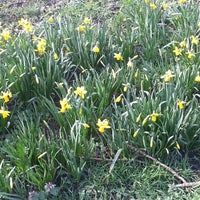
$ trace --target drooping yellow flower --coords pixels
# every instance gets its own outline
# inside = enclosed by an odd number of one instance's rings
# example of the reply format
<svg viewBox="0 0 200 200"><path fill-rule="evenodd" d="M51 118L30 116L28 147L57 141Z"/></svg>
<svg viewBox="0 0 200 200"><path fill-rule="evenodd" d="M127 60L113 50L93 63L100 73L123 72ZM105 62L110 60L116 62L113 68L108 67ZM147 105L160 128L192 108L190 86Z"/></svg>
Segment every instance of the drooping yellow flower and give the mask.
<svg viewBox="0 0 200 200"><path fill-rule="evenodd" d="M134 75L135 78L138 78L139 70L137 69Z"/></svg>
<svg viewBox="0 0 200 200"><path fill-rule="evenodd" d="M157 121L157 117L160 115L158 113L154 113L150 115L151 121L156 122Z"/></svg>
<svg viewBox="0 0 200 200"><path fill-rule="evenodd" d="M140 121L141 117L141 112L136 119L136 123L138 123Z"/></svg>
<svg viewBox="0 0 200 200"><path fill-rule="evenodd" d="M52 17L51 16L48 20L49 23L54 23L54 18Z"/></svg>
<svg viewBox="0 0 200 200"><path fill-rule="evenodd" d="M8 41L10 37L10 33L9 30L3 30L1 34L1 35L5 41Z"/></svg>
<svg viewBox="0 0 200 200"><path fill-rule="evenodd" d="M77 87L75 91L73 92L77 95L79 95L83 100L85 98L85 94L88 92L86 91L84 86L80 86L82 87Z"/></svg>
<svg viewBox="0 0 200 200"><path fill-rule="evenodd" d="M0 109L0 114L1 114L3 118L5 118L9 117L10 113L10 111L6 111L3 107Z"/></svg>
<svg viewBox="0 0 200 200"><path fill-rule="evenodd" d="M86 17L83 22L86 26L87 25L90 24L91 20L87 17Z"/></svg>
<svg viewBox="0 0 200 200"><path fill-rule="evenodd" d="M65 113L67 111L65 110L71 109L72 109L72 108L71 104L68 103L68 99L67 98L63 98L65 99L60 100L60 104L61 106L60 111L61 113Z"/></svg>
<svg viewBox="0 0 200 200"><path fill-rule="evenodd" d="M118 61L124 60L123 59L123 58L121 54L122 53L114 53L114 58Z"/></svg>
<svg viewBox="0 0 200 200"><path fill-rule="evenodd" d="M58 56L55 52L53 58L54 56L54 60L58 60L59 57Z"/></svg>
<svg viewBox="0 0 200 200"><path fill-rule="evenodd" d="M143 0L146 2L144 3L148 3L150 1L148 0Z"/></svg>
<svg viewBox="0 0 200 200"><path fill-rule="evenodd" d="M142 126L143 126L147 123L149 116L150 115L146 116L145 118L142 122Z"/></svg>
<svg viewBox="0 0 200 200"><path fill-rule="evenodd" d="M200 83L200 75L197 75L195 78L195 82L196 82Z"/></svg>
<svg viewBox="0 0 200 200"><path fill-rule="evenodd" d="M90 128L90 125L86 123L81 124L85 127L83 128Z"/></svg>
<svg viewBox="0 0 200 200"><path fill-rule="evenodd" d="M81 26L77 27L77 30L80 32L84 32L86 28L84 25L79 25Z"/></svg>
<svg viewBox="0 0 200 200"><path fill-rule="evenodd" d="M190 59L191 59L196 56L195 55L193 52L189 51L188 54L187 58L188 57Z"/></svg>
<svg viewBox="0 0 200 200"><path fill-rule="evenodd" d="M178 100L177 103L178 108L181 110L185 107L184 106L185 102L183 101Z"/></svg>
<svg viewBox="0 0 200 200"><path fill-rule="evenodd" d="M175 77L175 76L171 70L167 70L169 71L165 72L165 74L161 76L161 79L164 79L165 82L170 82L173 77Z"/></svg>
<svg viewBox="0 0 200 200"><path fill-rule="evenodd" d="M122 99L122 94L118 96L115 100L116 103L120 103Z"/></svg>
<svg viewBox="0 0 200 200"><path fill-rule="evenodd" d="M28 21L25 19L21 18L18 22L19 25L22 26L26 25Z"/></svg>
<svg viewBox="0 0 200 200"><path fill-rule="evenodd" d="M140 129L138 129L133 133L133 137L136 138Z"/></svg>
<svg viewBox="0 0 200 200"><path fill-rule="evenodd" d="M167 8L167 4L163 4L162 7L165 12Z"/></svg>
<svg viewBox="0 0 200 200"><path fill-rule="evenodd" d="M198 45L199 41L197 37L193 35L191 36L192 42L191 40L192 44Z"/></svg>
<svg viewBox="0 0 200 200"><path fill-rule="evenodd" d="M107 129L111 128L109 124L109 121L106 119L105 118L102 122L99 118L98 121L96 125L98 126L98 129L100 133L104 133L105 131L105 129Z"/></svg>
<svg viewBox="0 0 200 200"><path fill-rule="evenodd" d="M178 150L180 150L180 146L178 142L176 142L176 146Z"/></svg>
<svg viewBox="0 0 200 200"><path fill-rule="evenodd" d="M99 53L100 50L98 46L96 45L95 45L92 50L92 52L97 53Z"/></svg>
<svg viewBox="0 0 200 200"><path fill-rule="evenodd" d="M173 52L176 56L181 56L182 54L182 49L181 49L176 46L175 45Z"/></svg>
<svg viewBox="0 0 200 200"><path fill-rule="evenodd" d="M2 92L2 96L1 94L0 99L4 99L4 102L7 102L5 103L9 102L12 97L12 93L9 91L5 92Z"/></svg>
<svg viewBox="0 0 200 200"><path fill-rule="evenodd" d="M150 8L153 10L155 10L157 7L154 3L152 4L150 4Z"/></svg>

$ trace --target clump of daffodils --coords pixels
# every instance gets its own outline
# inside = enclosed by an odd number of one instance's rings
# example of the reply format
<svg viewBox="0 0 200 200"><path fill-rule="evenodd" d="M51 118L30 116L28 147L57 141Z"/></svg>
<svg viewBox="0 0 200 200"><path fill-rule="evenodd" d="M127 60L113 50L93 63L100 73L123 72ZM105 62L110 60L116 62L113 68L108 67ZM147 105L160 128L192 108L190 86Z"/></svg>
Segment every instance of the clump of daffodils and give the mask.
<svg viewBox="0 0 200 200"><path fill-rule="evenodd" d="M46 49L46 40L44 39L40 39L42 40L38 41L37 48L36 50L41 57L44 53Z"/></svg>
<svg viewBox="0 0 200 200"><path fill-rule="evenodd" d="M19 26L21 26L26 33L28 33L32 31L33 30L33 26L32 26L31 22L30 22L27 20L22 18L22 20L21 18L18 22Z"/></svg>

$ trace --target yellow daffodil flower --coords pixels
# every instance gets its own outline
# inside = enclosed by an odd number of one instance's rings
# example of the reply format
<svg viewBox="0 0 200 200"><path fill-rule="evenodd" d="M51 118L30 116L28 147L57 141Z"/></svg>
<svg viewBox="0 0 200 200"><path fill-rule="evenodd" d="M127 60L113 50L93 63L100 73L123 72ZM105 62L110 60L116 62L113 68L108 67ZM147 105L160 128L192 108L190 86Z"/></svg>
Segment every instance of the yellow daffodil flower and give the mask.
<svg viewBox="0 0 200 200"><path fill-rule="evenodd" d="M10 111L6 111L3 107L0 109L0 114L1 114L3 118L5 118L9 117L10 113Z"/></svg>
<svg viewBox="0 0 200 200"><path fill-rule="evenodd" d="M167 4L163 4L162 7L165 12L167 8Z"/></svg>
<svg viewBox="0 0 200 200"><path fill-rule="evenodd" d="M150 8L153 10L154 10L158 7L154 4L150 4Z"/></svg>
<svg viewBox="0 0 200 200"><path fill-rule="evenodd" d="M115 100L116 103L120 103L122 99L122 94L118 96Z"/></svg>
<svg viewBox="0 0 200 200"><path fill-rule="evenodd" d="M77 27L77 30L80 32L84 32L86 28L84 25L79 25L81 26Z"/></svg>
<svg viewBox="0 0 200 200"><path fill-rule="evenodd" d="M177 103L177 105L180 110L184 109L184 106L185 102L183 101L178 100Z"/></svg>
<svg viewBox="0 0 200 200"><path fill-rule="evenodd" d="M170 82L171 80L171 78L175 77L175 76L171 70L169 70L166 72L165 73L162 77L161 75L161 79L164 79L165 82Z"/></svg>
<svg viewBox="0 0 200 200"><path fill-rule="evenodd" d="M4 99L4 102L7 102L5 103L9 102L12 97L12 93L9 91L5 92L2 92L2 96L1 94L0 99Z"/></svg>
<svg viewBox="0 0 200 200"><path fill-rule="evenodd" d="M99 118L98 121L96 125L98 126L98 129L100 133L104 133L105 132L105 128L106 129L112 128L109 126L109 121L106 119L105 118L102 122Z"/></svg>
<svg viewBox="0 0 200 200"><path fill-rule="evenodd" d="M156 122L157 121L157 117L161 114L155 113L154 113L150 115L151 121Z"/></svg>
<svg viewBox="0 0 200 200"><path fill-rule="evenodd" d="M60 104L61 106L60 111L61 113L65 113L67 111L65 110L72 109L72 106L68 103L68 99L66 98L62 99L64 100L60 100Z"/></svg>
<svg viewBox="0 0 200 200"><path fill-rule="evenodd" d="M186 41L182 41L182 43L181 41L179 45L182 47L186 47L187 43L186 45Z"/></svg>
<svg viewBox="0 0 200 200"><path fill-rule="evenodd" d="M93 47L92 52L97 53L99 53L100 50L98 46L97 45Z"/></svg>
<svg viewBox="0 0 200 200"><path fill-rule="evenodd" d="M193 52L189 51L188 53L188 57L187 55L188 59L191 59L196 56L195 55Z"/></svg>
<svg viewBox="0 0 200 200"><path fill-rule="evenodd" d="M51 16L48 20L49 23L54 23L54 18L52 17Z"/></svg>
<svg viewBox="0 0 200 200"><path fill-rule="evenodd" d="M192 44L198 45L199 41L197 37L193 35L191 36L192 42L191 40Z"/></svg>
<svg viewBox="0 0 200 200"><path fill-rule="evenodd" d="M195 78L195 82L196 82L200 83L200 75L197 75Z"/></svg>
<svg viewBox="0 0 200 200"><path fill-rule="evenodd" d="M124 60L123 59L123 58L121 54L122 53L114 53L114 58L118 61Z"/></svg>
<svg viewBox="0 0 200 200"><path fill-rule="evenodd" d="M88 92L86 91L84 86L80 86L82 87L77 87L75 91L73 92L77 95L79 95L83 100L85 98L85 94Z"/></svg>
<svg viewBox="0 0 200 200"><path fill-rule="evenodd" d="M181 49L176 46L175 47L173 51L173 53L177 56L181 56L182 54L182 49Z"/></svg>
<svg viewBox="0 0 200 200"><path fill-rule="evenodd" d="M54 56L54 60L58 60L59 57L58 56L55 52L53 58Z"/></svg>
<svg viewBox="0 0 200 200"><path fill-rule="evenodd" d="M90 24L91 20L87 17L86 17L83 22L86 26L87 25Z"/></svg>
<svg viewBox="0 0 200 200"><path fill-rule="evenodd" d="M5 41L8 41L10 37L10 32L7 30L3 30L1 34L1 35Z"/></svg>
<svg viewBox="0 0 200 200"><path fill-rule="evenodd" d="M134 65L134 63L129 59L128 63L127 64L128 67L133 67Z"/></svg>

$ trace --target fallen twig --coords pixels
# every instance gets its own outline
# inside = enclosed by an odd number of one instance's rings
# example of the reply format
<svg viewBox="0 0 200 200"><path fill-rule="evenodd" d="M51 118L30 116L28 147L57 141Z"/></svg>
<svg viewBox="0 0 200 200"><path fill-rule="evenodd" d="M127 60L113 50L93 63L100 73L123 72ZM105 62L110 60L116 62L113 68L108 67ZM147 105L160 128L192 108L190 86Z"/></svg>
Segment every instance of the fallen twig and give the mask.
<svg viewBox="0 0 200 200"><path fill-rule="evenodd" d="M174 188L180 188L189 187L193 187L200 186L200 181L196 181L198 182L188 182L180 184L174 185L171 186Z"/></svg>
<svg viewBox="0 0 200 200"><path fill-rule="evenodd" d="M168 166L162 163L156 159L147 154L143 151L140 150L135 147L130 145L127 143L126 142L127 147L132 150L132 151L137 152L141 155L142 155L147 158L154 161L157 164L164 168L175 176L175 177L183 182L182 184L172 185L172 188L176 188L193 187L200 186L200 181L194 182L188 182L182 177L178 175L178 173Z"/></svg>
<svg viewBox="0 0 200 200"><path fill-rule="evenodd" d="M168 166L162 163L156 159L145 153L145 152L138 149L137 148L126 143L127 147L132 150L132 151L137 152L141 155L142 155L147 158L154 161L154 162L164 168L171 173L178 179L182 181L183 183L187 183L187 181L182 177L178 175L178 173Z"/></svg>

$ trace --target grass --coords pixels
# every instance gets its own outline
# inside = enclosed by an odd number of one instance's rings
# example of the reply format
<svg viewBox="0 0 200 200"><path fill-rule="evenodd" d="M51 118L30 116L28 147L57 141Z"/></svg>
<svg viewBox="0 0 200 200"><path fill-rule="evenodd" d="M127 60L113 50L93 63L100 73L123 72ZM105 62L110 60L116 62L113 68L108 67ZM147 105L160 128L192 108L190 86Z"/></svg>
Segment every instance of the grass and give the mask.
<svg viewBox="0 0 200 200"><path fill-rule="evenodd" d="M172 185L181 183L178 179L162 167L130 150L126 144L132 145L172 168L189 182L199 181L200 159L199 152L200 140L199 133L200 129L199 122L199 96L200 86L199 57L200 11L197 1L173 1L166 3L162 1L107 1L103 0L93 1L86 0L78 1L37 1L17 2L13 1L2 4L0 14L2 24L0 28L0 80L1 84L0 107L0 199L145 199L199 199L200 193L199 187L173 189Z"/></svg>

